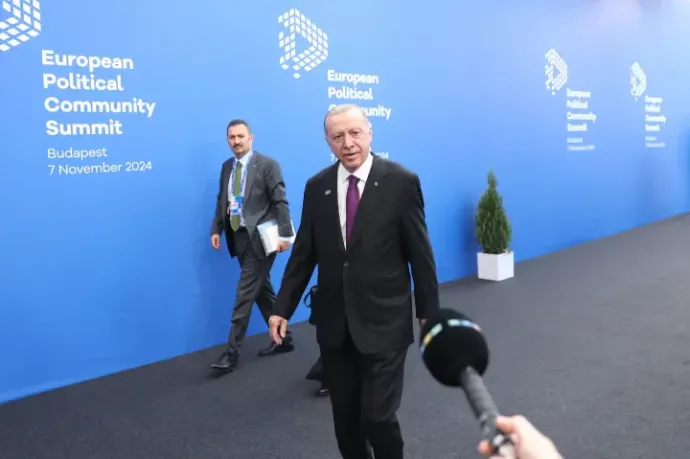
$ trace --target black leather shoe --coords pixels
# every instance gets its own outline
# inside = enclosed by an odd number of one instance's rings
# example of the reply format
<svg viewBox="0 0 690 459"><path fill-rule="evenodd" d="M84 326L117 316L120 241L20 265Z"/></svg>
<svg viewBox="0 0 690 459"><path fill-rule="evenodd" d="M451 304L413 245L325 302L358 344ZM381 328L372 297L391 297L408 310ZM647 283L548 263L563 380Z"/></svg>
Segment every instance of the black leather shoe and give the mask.
<svg viewBox="0 0 690 459"><path fill-rule="evenodd" d="M286 353L290 352L294 350L294 342L291 336L287 335L282 344L278 345L272 342L267 348L263 349L258 352L259 357L263 357L276 354Z"/></svg>
<svg viewBox="0 0 690 459"><path fill-rule="evenodd" d="M318 397L325 397L330 395L330 392L328 388L323 385L316 391L315 395Z"/></svg>
<svg viewBox="0 0 690 459"><path fill-rule="evenodd" d="M232 354L228 352L224 352L216 363L211 364L211 367L214 369L226 372L230 372L234 371L237 367L238 362L238 358L236 354Z"/></svg>

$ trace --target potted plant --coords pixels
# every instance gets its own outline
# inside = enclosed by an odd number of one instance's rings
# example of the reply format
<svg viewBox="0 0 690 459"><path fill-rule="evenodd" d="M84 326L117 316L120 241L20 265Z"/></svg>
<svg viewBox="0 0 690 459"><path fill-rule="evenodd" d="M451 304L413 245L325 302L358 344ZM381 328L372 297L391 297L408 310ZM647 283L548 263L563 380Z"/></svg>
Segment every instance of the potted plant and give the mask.
<svg viewBox="0 0 690 459"><path fill-rule="evenodd" d="M512 229L503 205L503 200L497 189L497 183L494 173L490 170L488 176L488 187L483 193L479 201L475 217L475 236L482 251L477 254L478 270L478 277L485 280L500 281L514 277L514 254L510 248L510 244L512 237Z"/></svg>

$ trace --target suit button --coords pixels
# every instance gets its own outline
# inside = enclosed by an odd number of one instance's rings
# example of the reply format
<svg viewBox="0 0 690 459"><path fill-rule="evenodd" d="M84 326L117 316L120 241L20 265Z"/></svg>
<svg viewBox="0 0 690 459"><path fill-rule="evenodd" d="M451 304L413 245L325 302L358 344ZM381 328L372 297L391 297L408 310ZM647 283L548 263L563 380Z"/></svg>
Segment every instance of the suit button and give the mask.
<svg viewBox="0 0 690 459"><path fill-rule="evenodd" d="M349 266L349 262L345 261L347 262L344 262L344 265L342 266L347 267Z"/></svg>

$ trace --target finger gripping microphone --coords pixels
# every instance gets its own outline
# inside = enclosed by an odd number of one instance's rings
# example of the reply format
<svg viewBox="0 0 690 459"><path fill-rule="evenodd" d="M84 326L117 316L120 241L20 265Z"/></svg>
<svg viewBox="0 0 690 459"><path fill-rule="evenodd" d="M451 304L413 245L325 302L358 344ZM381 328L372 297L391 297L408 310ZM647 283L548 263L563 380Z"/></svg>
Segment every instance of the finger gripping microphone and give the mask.
<svg viewBox="0 0 690 459"><path fill-rule="evenodd" d="M516 459L514 448L511 439L496 427L496 417L500 414L481 377L489 365L489 350L485 339L479 326L462 314L454 310L441 308L435 317L429 319L421 331L420 338L420 348L425 365L433 377L440 383L446 386L462 388L475 417L479 420L484 438L491 444L494 453L507 459Z"/></svg>

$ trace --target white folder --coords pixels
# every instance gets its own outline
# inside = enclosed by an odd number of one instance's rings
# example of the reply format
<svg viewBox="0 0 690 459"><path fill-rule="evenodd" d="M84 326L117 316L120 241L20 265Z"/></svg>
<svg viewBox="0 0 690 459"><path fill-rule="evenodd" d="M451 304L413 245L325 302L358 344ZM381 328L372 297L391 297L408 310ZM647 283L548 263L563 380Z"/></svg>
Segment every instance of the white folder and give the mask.
<svg viewBox="0 0 690 459"><path fill-rule="evenodd" d="M277 221L274 218L258 225L257 228L261 237L264 249L267 255L269 255L277 251L278 245L281 238L279 234L278 225ZM291 219L291 223L293 235L289 240L291 244L294 243L296 235L294 224Z"/></svg>

